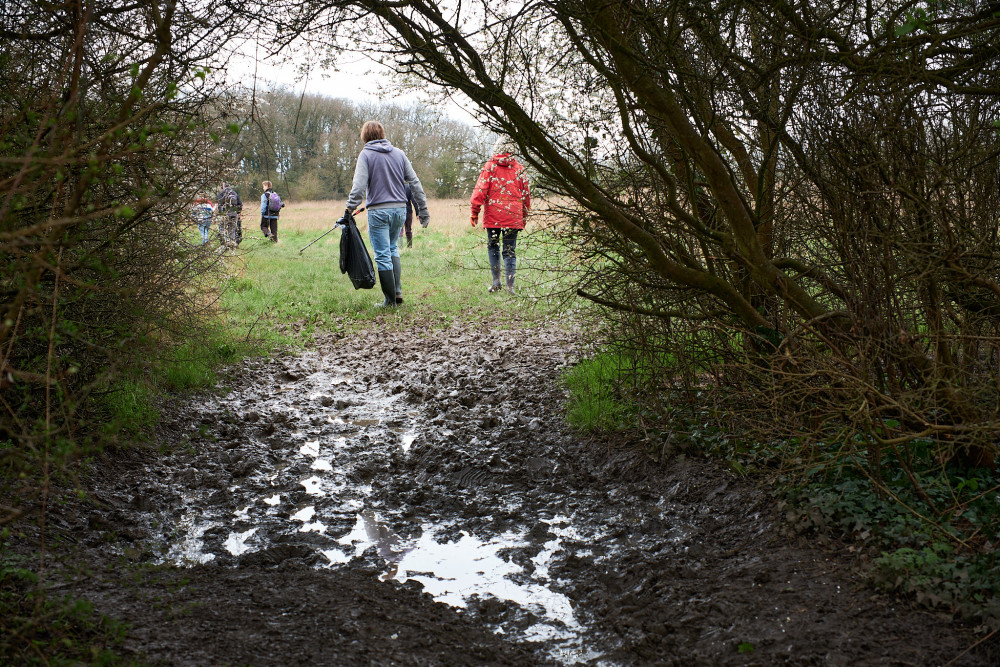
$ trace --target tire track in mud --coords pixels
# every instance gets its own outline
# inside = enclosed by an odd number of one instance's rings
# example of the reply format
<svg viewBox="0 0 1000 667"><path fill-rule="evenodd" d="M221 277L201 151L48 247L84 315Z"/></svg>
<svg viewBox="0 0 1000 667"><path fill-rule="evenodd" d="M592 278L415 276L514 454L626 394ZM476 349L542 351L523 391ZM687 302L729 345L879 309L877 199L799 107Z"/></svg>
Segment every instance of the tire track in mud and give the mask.
<svg viewBox="0 0 1000 667"><path fill-rule="evenodd" d="M254 602L263 590L277 590L275 583L293 577L320 589L349 575L349 585L387 592L389 624L428 618L428 635L440 641L386 655L405 664L488 664L532 660L568 664L940 664L973 642L967 634L867 590L836 557L790 539L779 532L771 499L707 461L680 459L655 467L640 453L581 440L563 426L560 373L577 355L575 334L561 327L505 328L493 321L440 329L374 327L345 338L322 336L302 355L251 361L232 371L230 392L173 405L159 437L169 453L138 463L120 479L109 475L97 495L115 509L103 519L151 550L119 541L112 551L135 560L176 564L208 590L235 576ZM256 638L254 664L282 664L265 637ZM365 620L380 603L353 601L340 610ZM450 621L431 609L430 597L461 611ZM393 645L399 638L370 627L366 641ZM318 600L293 612L304 620L317 615ZM314 664L336 664L331 653L311 651ZM218 659L233 660L234 640L218 648ZM475 635L476 659L456 636ZM204 602L231 603L219 589Z"/></svg>

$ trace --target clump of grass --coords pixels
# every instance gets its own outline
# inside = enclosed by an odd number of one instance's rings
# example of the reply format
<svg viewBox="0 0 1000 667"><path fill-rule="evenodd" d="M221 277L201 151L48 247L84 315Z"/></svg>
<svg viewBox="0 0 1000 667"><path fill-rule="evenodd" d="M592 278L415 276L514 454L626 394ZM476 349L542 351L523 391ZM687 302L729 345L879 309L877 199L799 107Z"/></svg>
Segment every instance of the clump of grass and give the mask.
<svg viewBox="0 0 1000 667"><path fill-rule="evenodd" d="M622 395L619 389L622 376L623 361L620 353L602 352L593 357L582 361L564 374L564 381L570 393L566 419L571 426L583 431L620 430L630 426L635 413L635 405Z"/></svg>
<svg viewBox="0 0 1000 667"><path fill-rule="evenodd" d="M201 329L200 337L170 349L164 356L146 361L146 365L121 376L101 393L104 397L103 411L106 415L105 434L109 436L141 438L149 432L160 416L156 404L159 397L171 393L195 391L214 386L218 379L217 373L220 366L235 362L248 355L262 352L266 349L258 340L236 337L231 329L216 325Z"/></svg>
<svg viewBox="0 0 1000 667"><path fill-rule="evenodd" d="M50 595L40 588L37 572L10 558L0 558L0 663L14 665L76 665L83 664L105 666L131 664L115 653L125 635L125 626L119 622L95 612L93 605L86 601L67 597L59 598Z"/></svg>
<svg viewBox="0 0 1000 667"><path fill-rule="evenodd" d="M155 423L160 414L154 405L154 388L137 373L129 377L121 377L108 389L104 402L104 408L108 417L104 427L105 435L110 436L121 433L138 435Z"/></svg>

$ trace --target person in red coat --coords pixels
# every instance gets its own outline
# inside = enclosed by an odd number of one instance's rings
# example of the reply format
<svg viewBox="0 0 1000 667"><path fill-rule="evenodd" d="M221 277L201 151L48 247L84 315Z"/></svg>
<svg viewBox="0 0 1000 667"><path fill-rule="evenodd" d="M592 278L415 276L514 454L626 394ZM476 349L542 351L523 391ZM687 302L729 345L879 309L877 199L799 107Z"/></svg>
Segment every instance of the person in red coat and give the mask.
<svg viewBox="0 0 1000 667"><path fill-rule="evenodd" d="M487 249L492 278L492 284L488 291L492 293L501 290L500 273L500 262L502 254L507 290L513 295L516 269L516 258L515 251L518 232L524 228L526 215L530 208L530 191L523 167L513 156L513 145L509 140L500 139L494 147L494 155L486 162L476 184L471 200L471 223L474 228L477 224L480 211L483 210L483 226L487 232Z"/></svg>

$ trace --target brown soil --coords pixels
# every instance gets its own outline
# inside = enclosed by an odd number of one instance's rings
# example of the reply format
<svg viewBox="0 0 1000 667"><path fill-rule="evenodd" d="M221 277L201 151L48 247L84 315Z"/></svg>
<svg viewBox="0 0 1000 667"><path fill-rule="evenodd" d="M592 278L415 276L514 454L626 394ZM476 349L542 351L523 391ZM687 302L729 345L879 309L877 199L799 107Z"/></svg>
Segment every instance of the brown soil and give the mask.
<svg viewBox="0 0 1000 667"><path fill-rule="evenodd" d="M575 336L557 327L503 328L488 322L437 329L415 326L401 331L382 323L344 339L325 335L303 355L248 362L229 372L226 391L168 404L155 447L105 457L88 483L93 505L72 505L50 523L50 538L57 537L65 589L94 601L99 611L131 624L123 650L130 657L170 665L516 664L869 665L995 664L1000 654L992 641L958 657L978 639L972 632L867 587L858 559L835 547L820 548L783 530L771 496L708 460L680 457L656 465L642 450L579 437L564 426L560 372L575 359ZM460 596L464 608L436 602L428 590L448 583L449 574L413 569L417 552L475 542L494 546L494 563L510 569L498 583L536 597L525 600L467 588ZM572 614L555 612L565 601Z"/></svg>

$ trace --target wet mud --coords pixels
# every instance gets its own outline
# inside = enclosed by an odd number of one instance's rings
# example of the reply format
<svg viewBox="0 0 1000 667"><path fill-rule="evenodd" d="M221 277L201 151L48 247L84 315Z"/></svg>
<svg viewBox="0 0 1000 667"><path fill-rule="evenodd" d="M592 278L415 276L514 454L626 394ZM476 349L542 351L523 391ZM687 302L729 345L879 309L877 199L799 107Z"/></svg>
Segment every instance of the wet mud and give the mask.
<svg viewBox="0 0 1000 667"><path fill-rule="evenodd" d="M228 389L169 405L155 447L109 457L90 481L98 505L89 511L83 543L93 567L77 584L103 611L132 624L125 650L163 664L401 664L930 665L947 663L976 641L975 634L867 588L855 558L835 546L823 549L783 531L772 497L707 460L681 457L656 465L638 448L580 437L565 427L560 373L578 357L577 335L563 326L510 327L484 321L441 329L414 326L402 331L377 323L365 333L321 336L303 355L249 361L228 373ZM986 643L953 664L989 664L997 650Z"/></svg>

